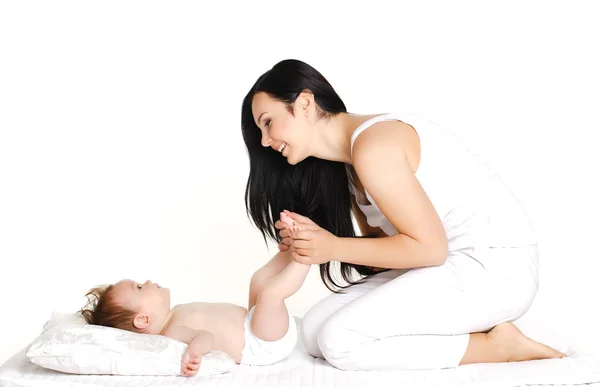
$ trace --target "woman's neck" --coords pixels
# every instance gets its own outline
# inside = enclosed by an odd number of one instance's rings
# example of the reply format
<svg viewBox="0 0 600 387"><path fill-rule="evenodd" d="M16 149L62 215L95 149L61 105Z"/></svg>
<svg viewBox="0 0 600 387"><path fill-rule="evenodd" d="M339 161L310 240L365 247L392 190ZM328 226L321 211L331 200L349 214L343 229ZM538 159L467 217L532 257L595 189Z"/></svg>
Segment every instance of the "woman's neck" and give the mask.
<svg viewBox="0 0 600 387"><path fill-rule="evenodd" d="M352 165L351 148L351 138L353 133L356 128L369 119L382 114L362 115L357 115L349 113L340 113L327 119L322 119L316 122L313 141L314 147L312 154L315 157L328 160L342 162Z"/></svg>

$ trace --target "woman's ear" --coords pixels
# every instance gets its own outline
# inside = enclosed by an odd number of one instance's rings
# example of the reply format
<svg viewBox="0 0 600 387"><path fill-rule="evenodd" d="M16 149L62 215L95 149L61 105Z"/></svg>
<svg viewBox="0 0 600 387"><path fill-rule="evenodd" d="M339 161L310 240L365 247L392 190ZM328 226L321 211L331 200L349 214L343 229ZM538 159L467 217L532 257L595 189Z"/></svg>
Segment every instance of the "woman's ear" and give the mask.
<svg viewBox="0 0 600 387"><path fill-rule="evenodd" d="M308 115L309 110L310 111L314 104L314 95L310 90L306 89L301 92L296 100L298 103L299 110L306 115Z"/></svg>

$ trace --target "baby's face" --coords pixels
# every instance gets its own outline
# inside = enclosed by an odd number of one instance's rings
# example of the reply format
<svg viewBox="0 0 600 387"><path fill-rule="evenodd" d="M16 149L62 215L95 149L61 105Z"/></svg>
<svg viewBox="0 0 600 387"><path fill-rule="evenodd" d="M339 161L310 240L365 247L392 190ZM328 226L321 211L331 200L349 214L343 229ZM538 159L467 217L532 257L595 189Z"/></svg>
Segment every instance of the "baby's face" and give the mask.
<svg viewBox="0 0 600 387"><path fill-rule="evenodd" d="M138 283L132 280L127 279L117 282L114 286L115 301L131 310L141 313L146 313L158 317L165 315L170 311L170 292L168 288L164 288L148 280L144 283Z"/></svg>

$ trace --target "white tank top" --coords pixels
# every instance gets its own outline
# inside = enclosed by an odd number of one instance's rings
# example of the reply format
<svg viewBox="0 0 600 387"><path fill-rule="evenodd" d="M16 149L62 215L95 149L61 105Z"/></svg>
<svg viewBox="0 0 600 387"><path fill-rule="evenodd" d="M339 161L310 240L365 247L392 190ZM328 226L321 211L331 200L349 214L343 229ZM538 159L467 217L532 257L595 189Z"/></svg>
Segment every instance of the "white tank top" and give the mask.
<svg viewBox="0 0 600 387"><path fill-rule="evenodd" d="M450 251L475 246L510 247L527 246L538 242L532 225L522 205L500 178L491 170L489 166L466 148L459 139L442 127L428 120L410 113L388 113L368 120L355 129L351 137L351 152L357 137L365 130L377 122L389 120L398 120L410 125L414 128L419 137L421 145L421 159L416 175L442 221L448 237ZM398 232L382 213L368 192L364 195L357 189L349 169L347 168L351 191L355 196L358 206L367 218L367 223L373 227L379 227L389 236Z"/></svg>

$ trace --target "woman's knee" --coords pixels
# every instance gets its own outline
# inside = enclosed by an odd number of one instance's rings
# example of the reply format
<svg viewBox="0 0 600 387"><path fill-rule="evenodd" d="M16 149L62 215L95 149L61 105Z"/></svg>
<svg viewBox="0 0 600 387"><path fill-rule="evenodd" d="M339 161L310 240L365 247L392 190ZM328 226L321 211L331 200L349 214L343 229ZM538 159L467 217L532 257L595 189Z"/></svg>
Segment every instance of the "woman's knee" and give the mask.
<svg viewBox="0 0 600 387"><path fill-rule="evenodd" d="M319 350L323 358L335 367L344 370L349 370L353 369L350 363L350 356L354 348L360 344L358 334L344 325L340 319L333 317L323 324L317 335L316 340Z"/></svg>
<svg viewBox="0 0 600 387"><path fill-rule="evenodd" d="M325 358L319 346L319 338L328 345L325 348L340 348L344 345L343 340L338 338L342 333L337 331L336 327L352 319L352 314L344 313L340 313L350 303L382 284L388 281L393 277L388 274L381 274L372 277L364 283L354 286L341 293L332 294L326 297L313 306L305 315L302 320L302 324L301 337L306 351L314 357ZM333 339L341 342L333 344ZM331 357L335 356L330 349Z"/></svg>
<svg viewBox="0 0 600 387"><path fill-rule="evenodd" d="M319 312L318 308L312 307L305 315L302 320L301 338L306 352L315 357L324 358L319 348L317 341L318 334L325 320L328 316L323 316L323 314Z"/></svg>

